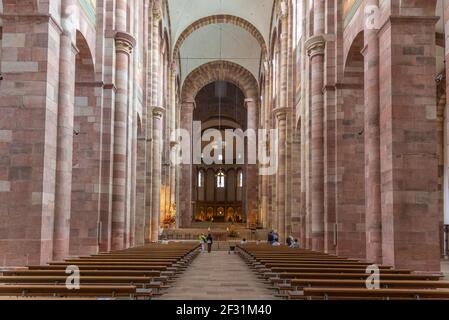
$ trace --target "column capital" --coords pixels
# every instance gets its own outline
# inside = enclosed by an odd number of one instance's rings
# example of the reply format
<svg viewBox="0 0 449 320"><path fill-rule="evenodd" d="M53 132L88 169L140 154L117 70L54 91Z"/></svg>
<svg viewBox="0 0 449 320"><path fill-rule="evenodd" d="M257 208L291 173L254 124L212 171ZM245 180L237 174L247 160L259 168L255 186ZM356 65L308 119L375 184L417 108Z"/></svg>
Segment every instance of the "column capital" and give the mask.
<svg viewBox="0 0 449 320"><path fill-rule="evenodd" d="M195 105L195 100L191 99L186 100L182 101L181 106L183 108L191 107L193 109Z"/></svg>
<svg viewBox="0 0 449 320"><path fill-rule="evenodd" d="M263 63L263 65L265 73L268 73L270 69L270 66L271 64L269 59L266 59Z"/></svg>
<svg viewBox="0 0 449 320"><path fill-rule="evenodd" d="M324 55L325 49L326 41L323 35L315 35L317 36L313 36L306 40L305 45L306 50L310 58L311 57L318 55Z"/></svg>
<svg viewBox="0 0 449 320"><path fill-rule="evenodd" d="M292 112L292 109L287 107L278 107L274 109L273 108L272 114L279 120L286 120L287 116Z"/></svg>
<svg viewBox="0 0 449 320"><path fill-rule="evenodd" d="M173 73L171 74L176 74L177 70L177 65L176 61L172 61L170 64L170 71Z"/></svg>
<svg viewBox="0 0 449 320"><path fill-rule="evenodd" d="M281 1L279 7L279 13L278 13L280 20L288 18L288 5L286 1Z"/></svg>
<svg viewBox="0 0 449 320"><path fill-rule="evenodd" d="M161 5L160 5L157 0L153 5L152 10L151 8L152 19L153 25L159 25L160 20L162 20L163 13L162 12Z"/></svg>
<svg viewBox="0 0 449 320"><path fill-rule="evenodd" d="M118 31L120 32L116 32L115 36L116 52L123 52L129 54L131 54L134 47L136 43L136 39L130 34L126 32L122 32Z"/></svg>
<svg viewBox="0 0 449 320"><path fill-rule="evenodd" d="M245 106L247 106L247 107L251 104L253 104L255 107L257 103L257 98L247 98L243 101L245 102Z"/></svg>
<svg viewBox="0 0 449 320"><path fill-rule="evenodd" d="M162 118L165 113L165 108L157 106L155 106L152 108L152 112L153 118L160 119Z"/></svg>

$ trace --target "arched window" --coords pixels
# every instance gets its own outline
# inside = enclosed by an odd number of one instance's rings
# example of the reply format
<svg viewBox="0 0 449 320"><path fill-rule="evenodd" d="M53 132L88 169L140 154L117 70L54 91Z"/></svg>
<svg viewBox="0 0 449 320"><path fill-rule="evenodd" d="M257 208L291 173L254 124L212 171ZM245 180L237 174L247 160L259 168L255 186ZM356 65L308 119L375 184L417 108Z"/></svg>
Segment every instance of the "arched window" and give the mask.
<svg viewBox="0 0 449 320"><path fill-rule="evenodd" d="M198 187L203 187L204 181L204 176L203 171L199 171L198 174Z"/></svg>
<svg viewBox="0 0 449 320"><path fill-rule="evenodd" d="M225 176L223 172L221 170L217 175L217 188L224 188L225 186Z"/></svg>
<svg viewBox="0 0 449 320"><path fill-rule="evenodd" d="M239 171L238 176L238 187L243 187L243 172L241 171Z"/></svg>

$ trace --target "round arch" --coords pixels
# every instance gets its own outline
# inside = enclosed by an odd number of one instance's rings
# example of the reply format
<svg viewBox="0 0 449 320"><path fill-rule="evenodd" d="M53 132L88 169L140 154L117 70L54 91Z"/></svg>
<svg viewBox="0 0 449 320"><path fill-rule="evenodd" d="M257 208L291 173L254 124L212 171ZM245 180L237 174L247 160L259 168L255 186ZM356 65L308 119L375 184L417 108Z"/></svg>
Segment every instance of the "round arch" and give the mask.
<svg viewBox="0 0 449 320"><path fill-rule="evenodd" d="M250 71L235 63L221 60L217 60L202 65L190 73L185 80L182 89L182 101L194 101L197 94L203 87L212 82L220 80L232 83L241 89L247 99L252 98L257 99L258 95L258 85L257 81L251 73Z"/></svg>
<svg viewBox="0 0 449 320"><path fill-rule="evenodd" d="M233 24L237 26L242 28L247 31L257 40L261 47L263 56L267 53L267 46L265 42L264 38L258 29L252 24L246 20L242 18L236 16L230 15L212 15L200 19L194 22L187 27L181 34L176 41L175 45L173 49L173 56L174 60L178 59L180 49L185 40L195 31L205 26L213 24Z"/></svg>

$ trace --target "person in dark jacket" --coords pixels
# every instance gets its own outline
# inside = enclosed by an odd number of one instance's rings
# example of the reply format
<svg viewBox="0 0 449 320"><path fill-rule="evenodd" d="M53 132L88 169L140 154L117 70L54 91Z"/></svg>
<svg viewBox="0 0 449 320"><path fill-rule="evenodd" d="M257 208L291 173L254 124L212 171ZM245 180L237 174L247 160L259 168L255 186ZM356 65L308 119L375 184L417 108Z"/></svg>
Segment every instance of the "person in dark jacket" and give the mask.
<svg viewBox="0 0 449 320"><path fill-rule="evenodd" d="M267 242L271 245L272 244L274 240L273 231L271 230L268 234Z"/></svg>
<svg viewBox="0 0 449 320"><path fill-rule="evenodd" d="M207 247L208 253L212 253L211 252L213 241L213 239L211 234L209 234L207 238Z"/></svg>

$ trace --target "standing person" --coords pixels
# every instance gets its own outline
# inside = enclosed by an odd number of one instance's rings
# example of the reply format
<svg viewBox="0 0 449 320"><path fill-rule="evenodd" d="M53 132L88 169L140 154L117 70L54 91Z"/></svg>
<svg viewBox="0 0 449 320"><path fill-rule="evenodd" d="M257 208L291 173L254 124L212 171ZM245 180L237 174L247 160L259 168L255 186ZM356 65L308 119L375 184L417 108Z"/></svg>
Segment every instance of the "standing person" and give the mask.
<svg viewBox="0 0 449 320"><path fill-rule="evenodd" d="M208 253L212 253L211 252L213 241L213 239L210 233L207 238L207 247Z"/></svg>
<svg viewBox="0 0 449 320"><path fill-rule="evenodd" d="M201 252L205 252L205 250L206 238L204 232L203 234L201 234L199 238L201 246Z"/></svg>

